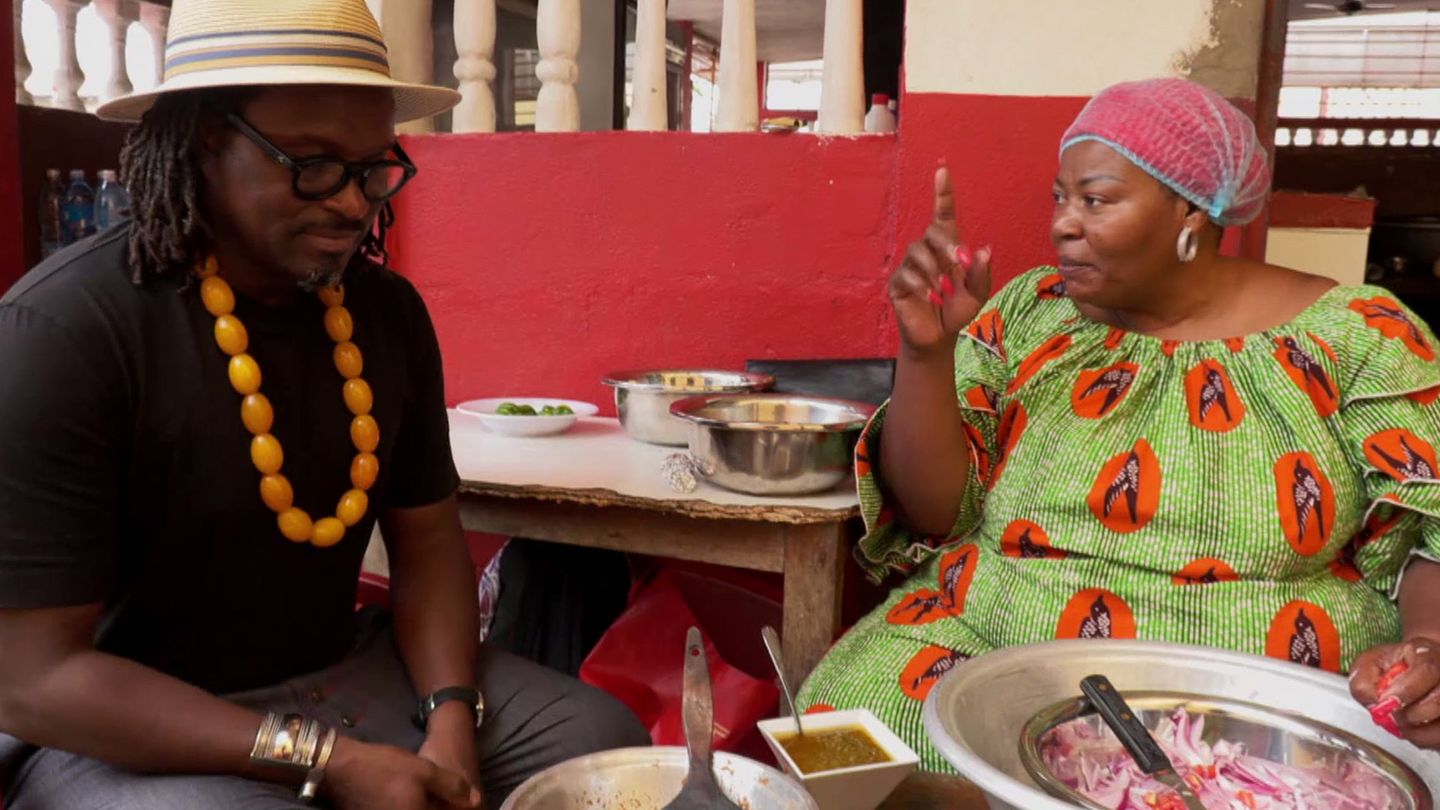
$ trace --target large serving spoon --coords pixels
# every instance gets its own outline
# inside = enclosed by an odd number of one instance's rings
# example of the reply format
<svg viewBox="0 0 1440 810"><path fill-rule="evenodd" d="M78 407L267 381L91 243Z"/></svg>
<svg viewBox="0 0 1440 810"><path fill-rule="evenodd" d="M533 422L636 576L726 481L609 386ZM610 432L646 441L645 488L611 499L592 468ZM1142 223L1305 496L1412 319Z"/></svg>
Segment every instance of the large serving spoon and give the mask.
<svg viewBox="0 0 1440 810"><path fill-rule="evenodd" d="M708 664L700 631L692 626L687 635L683 684L682 715L689 756L689 769L680 794L661 810L741 810L736 804L728 799L720 789L713 772L713 699Z"/></svg>

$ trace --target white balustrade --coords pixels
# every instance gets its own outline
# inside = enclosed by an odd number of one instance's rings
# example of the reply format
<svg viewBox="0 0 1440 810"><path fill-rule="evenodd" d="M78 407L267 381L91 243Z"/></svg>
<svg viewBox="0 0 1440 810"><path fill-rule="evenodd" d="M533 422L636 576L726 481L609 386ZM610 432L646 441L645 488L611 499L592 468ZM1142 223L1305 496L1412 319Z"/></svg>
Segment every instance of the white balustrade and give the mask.
<svg viewBox="0 0 1440 810"><path fill-rule="evenodd" d="M535 111L537 132L579 131L578 60L581 43L581 0L538 0L536 31L541 59L535 70L541 85ZM831 134L852 134L864 131L863 0L826 0L824 47L824 81L817 130ZM498 0L455 0L454 32L457 55L454 70L462 100L453 113L453 132L495 132L497 118L495 81ZM719 108L713 129L724 132L754 131L759 128L759 83L756 40L756 0L723 0L718 80ZM637 0L636 37L632 101L626 125L629 130L662 131L668 128L666 0ZM434 84L432 0L366 0L386 35L392 74L402 81ZM100 96L106 101L133 92L126 57L129 26L138 21L149 34L154 48L155 84L163 82L170 8L143 0L93 0L97 14L108 26L111 52L109 79ZM52 107L81 111L86 108L78 93L85 79L77 56L76 25L79 12L91 0L43 0L57 14L58 62L53 79ZM24 84L33 71L22 32L22 0L13 0L15 97L22 104L34 103ZM434 121L421 121L401 127L406 132L433 132Z"/></svg>
<svg viewBox="0 0 1440 810"><path fill-rule="evenodd" d="M52 107L82 112L86 109L78 93L85 79L79 63L76 48L76 26L78 14L85 2L81 0L47 0L57 19L57 32L59 39L58 60L53 80Z"/></svg>
<svg viewBox="0 0 1440 810"><path fill-rule="evenodd" d="M391 73L394 78L411 83L434 84L434 42L432 16L432 0L367 0L373 12L378 7L377 18L386 40ZM433 118L401 124L396 130L405 133L426 133L435 131Z"/></svg>
<svg viewBox="0 0 1440 810"><path fill-rule="evenodd" d="M33 99L25 87L25 83L33 71L29 62L22 32L22 14L23 0L13 0L13 29L15 85L15 96L18 104L33 104Z"/></svg>
<svg viewBox="0 0 1440 810"><path fill-rule="evenodd" d="M715 131L736 132L757 130L759 125L758 62L757 64L755 0L724 0L723 9L718 78L719 108L714 127Z"/></svg>
<svg viewBox="0 0 1440 810"><path fill-rule="evenodd" d="M577 61L581 43L581 16L579 0L539 0L537 19L537 37L541 58L535 72L542 84L537 99L535 128L537 132L573 132L579 130L580 120L579 101L576 86L579 71Z"/></svg>
<svg viewBox="0 0 1440 810"><path fill-rule="evenodd" d="M128 94L134 89L129 77L126 56L126 45L129 27L134 22L139 21L140 11L137 0L94 0L94 6L99 16L109 28L111 53L110 76L102 95L102 100L108 101Z"/></svg>
<svg viewBox="0 0 1440 810"><path fill-rule="evenodd" d="M667 87L666 82L666 25L665 0L638 0L632 87L633 95L627 125L628 130L665 131L668 127Z"/></svg>
<svg viewBox="0 0 1440 810"><path fill-rule="evenodd" d="M140 22L144 29L150 36L154 53L154 82L157 86L163 81L165 73L165 52L170 12L170 8L150 3L145 3L141 5Z"/></svg>
<svg viewBox="0 0 1440 810"><path fill-rule="evenodd" d="M862 133L864 129L863 13L861 0L826 0L823 82L817 128L820 133L845 135Z"/></svg>
<svg viewBox="0 0 1440 810"><path fill-rule="evenodd" d="M497 29L496 6L495 0L455 0L454 30L458 56L454 69L462 99L454 111L452 131L494 133L496 126L496 105L492 84L496 74L493 56Z"/></svg>

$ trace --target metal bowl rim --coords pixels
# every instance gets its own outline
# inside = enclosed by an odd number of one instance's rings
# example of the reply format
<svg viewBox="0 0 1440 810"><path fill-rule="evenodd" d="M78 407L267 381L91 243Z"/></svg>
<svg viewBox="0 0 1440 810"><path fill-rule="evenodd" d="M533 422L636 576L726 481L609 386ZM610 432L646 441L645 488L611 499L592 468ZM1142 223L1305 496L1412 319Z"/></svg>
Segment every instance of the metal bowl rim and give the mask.
<svg viewBox="0 0 1440 810"><path fill-rule="evenodd" d="M682 399L670 404L671 415L703 427L745 431L808 433L839 433L862 430L878 409L870 404L846 399L782 393L753 392L734 394L703 394ZM846 421L826 424L812 423L785 423L723 420L698 414L693 412L716 402L741 399L750 400L796 400L835 406L849 410L855 417Z"/></svg>
<svg viewBox="0 0 1440 810"><path fill-rule="evenodd" d="M1039 649L1051 650L1057 655L1090 651L1113 657L1168 655L1177 656L1199 656L1212 663L1246 666L1270 675L1282 675L1292 680L1337 693L1349 693L1345 679L1337 675L1267 658L1224 649L1155 641L1129 640L1059 640L1004 648L987 653L971 662L988 660L991 667L1018 662L1023 663ZM1013 807L1022 807L1028 810L1074 810L1074 805L1052 797L1036 788L1018 781L990 763L963 742L949 737L939 707L947 683L967 678L967 668L961 667L947 675L933 688L923 704L922 724L928 738L945 760L989 796ZM969 667L968 672L974 677L975 668Z"/></svg>
<svg viewBox="0 0 1440 810"><path fill-rule="evenodd" d="M1379 747L1343 730L1290 711L1273 709L1255 703L1188 692L1159 690L1130 690L1123 693L1126 700L1136 711L1156 710L1152 704L1178 705L1183 704L1207 705L1218 713L1290 734L1303 734L1305 739L1351 755L1384 776L1410 800L1408 810L1433 810L1433 802L1425 801L1426 795L1416 796L1414 787L1430 793L1423 779L1407 764ZM1062 783L1045 764L1038 745L1043 737L1058 726L1094 714L1084 708L1089 704L1083 697L1077 696L1058 701L1034 714L1021 729L1018 743L1021 762L1032 778L1051 795L1096 810L1108 809Z"/></svg>
<svg viewBox="0 0 1440 810"><path fill-rule="evenodd" d="M699 393L740 393L768 388L775 384L774 377L766 374L708 369L663 368L659 369L639 370L633 369L610 372L602 377L602 384L618 389L647 392L692 394ZM684 374L721 376L740 379L745 382L717 386L703 390L670 388L660 383L641 382L637 378L657 374Z"/></svg>
<svg viewBox="0 0 1440 810"><path fill-rule="evenodd" d="M658 766L667 764L666 759L674 759L677 764L688 766L688 750L682 746L638 746L600 751L555 764L533 775L514 790L510 796L523 796L524 790L544 781L556 771L563 769L578 769L587 773L596 771L593 764L617 759L621 764L644 764L651 762ZM818 805L801 783L778 769L747 757L727 752L716 751L713 755L715 768L732 763L755 769L765 778L790 788L796 798L803 802L805 810L818 810ZM509 796L501 808L513 807Z"/></svg>

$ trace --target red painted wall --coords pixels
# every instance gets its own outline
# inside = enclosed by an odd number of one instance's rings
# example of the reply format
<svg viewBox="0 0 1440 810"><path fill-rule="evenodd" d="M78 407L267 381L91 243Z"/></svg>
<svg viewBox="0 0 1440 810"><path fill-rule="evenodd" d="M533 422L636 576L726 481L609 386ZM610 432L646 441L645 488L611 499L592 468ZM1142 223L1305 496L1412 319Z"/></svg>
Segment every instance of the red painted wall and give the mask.
<svg viewBox="0 0 1440 810"><path fill-rule="evenodd" d="M23 272L20 235L16 230L22 220L17 120L13 90L9 89L0 94L0 294ZM0 0L0 65L13 65L13 10L9 0Z"/></svg>
<svg viewBox="0 0 1440 810"><path fill-rule="evenodd" d="M1073 97L1016 97L923 93L908 93L904 98L905 119L902 125L898 195L897 250L921 235L933 215L933 174L941 159L949 166L956 195L962 238L975 247L991 245L994 252L994 287L1033 267L1055 261L1048 234L1053 205L1050 193L1058 166L1058 149L1061 137L1087 100Z"/></svg>
<svg viewBox="0 0 1440 810"><path fill-rule="evenodd" d="M884 286L892 260L897 139L889 136L830 140L794 134L615 133L418 136L403 141L422 173L398 200L396 229L391 240L393 265L415 282L427 300L444 351L448 400L524 394L579 397L613 409L609 391L598 382L606 372L625 367L689 366L742 367L746 359L880 356L894 353Z"/></svg>
<svg viewBox="0 0 1440 810"><path fill-rule="evenodd" d="M1060 138L1089 99L1081 97L1018 97L925 93L914 93L904 96L905 119L901 135L896 249L901 251L924 231L933 214L933 172L942 158L951 169L963 238L974 247L989 245L994 249L994 289L1026 270L1055 261L1048 231L1053 208L1050 193L1058 166ZM1227 229L1221 251L1231 255L1240 253L1240 228Z"/></svg>
<svg viewBox="0 0 1440 810"><path fill-rule="evenodd" d="M1296 228L1337 228L1366 229L1374 225L1377 200L1368 197L1362 198L1336 194L1322 194L1286 191L1277 191L1272 194L1270 205L1270 223L1273 227Z"/></svg>
<svg viewBox="0 0 1440 810"><path fill-rule="evenodd" d="M615 368L695 364L739 369L749 357L889 356L896 341L884 288L887 275L909 242L922 233L931 216L932 171L943 155L954 171L966 237L995 248L998 284L1051 258L1047 229L1058 139L1085 100L914 94L905 97L905 122L897 138L820 139L801 135L714 135L615 133L561 135L421 136L404 140L422 173L400 198L391 259L426 296L444 350L449 399L526 394L579 397L611 407L600 376Z"/></svg>
<svg viewBox="0 0 1440 810"><path fill-rule="evenodd" d="M943 157L953 171L964 237L975 246L991 245L996 258L995 287L1032 267L1054 261L1048 233L1059 137L1086 102L1078 97L1034 98L941 94L908 94L900 135L827 140L805 135L646 133L531 134L410 137L403 143L422 171L398 201L399 222L391 240L393 265L416 282L429 305L445 355L449 401L486 396L549 395L586 399L611 410L610 393L598 381L608 371L625 367L702 366L741 368L747 359L893 356L896 338L885 290L886 277L909 243L920 236L932 216L933 171ZM1239 248L1238 230L1225 241L1229 253Z"/></svg>

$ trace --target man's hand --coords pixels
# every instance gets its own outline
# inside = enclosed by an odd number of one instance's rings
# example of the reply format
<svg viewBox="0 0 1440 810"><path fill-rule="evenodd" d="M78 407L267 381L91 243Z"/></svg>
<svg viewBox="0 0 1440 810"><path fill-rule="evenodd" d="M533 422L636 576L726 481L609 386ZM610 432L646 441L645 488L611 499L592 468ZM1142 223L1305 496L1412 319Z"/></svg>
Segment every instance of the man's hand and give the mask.
<svg viewBox="0 0 1440 810"><path fill-rule="evenodd" d="M439 807L448 810L475 810L481 806L481 793L459 772L439 765L431 760L394 747L370 744L340 737L337 741L323 786L338 810L432 810Z"/></svg>
<svg viewBox="0 0 1440 810"><path fill-rule="evenodd" d="M439 706L428 718L426 739L419 750L418 755L441 767L464 775L474 788L480 788L478 755L475 742L476 730L472 710L460 702L450 701Z"/></svg>

